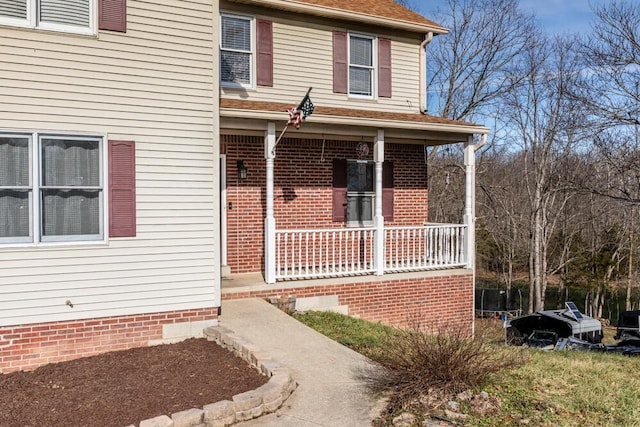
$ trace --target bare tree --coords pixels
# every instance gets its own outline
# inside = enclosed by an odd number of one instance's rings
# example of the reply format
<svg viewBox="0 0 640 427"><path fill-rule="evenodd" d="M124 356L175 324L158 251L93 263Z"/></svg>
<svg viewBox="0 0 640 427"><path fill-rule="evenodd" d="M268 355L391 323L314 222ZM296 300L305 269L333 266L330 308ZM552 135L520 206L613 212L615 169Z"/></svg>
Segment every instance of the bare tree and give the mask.
<svg viewBox="0 0 640 427"><path fill-rule="evenodd" d="M403 6L413 10L416 10L416 6L413 0L395 0L395 2Z"/></svg>
<svg viewBox="0 0 640 427"><path fill-rule="evenodd" d="M518 64L521 68L515 75L517 80L504 98L506 116L514 130L513 137L519 144L524 157L522 180L528 198L529 218L528 226L529 236L529 312L543 310L549 271L548 258L551 239L562 217L561 213L570 199L571 194L564 184L564 175L568 173L570 155L583 137L581 126L584 120L580 105L569 96L569 90L578 74L579 66L574 41L560 38L550 41L539 35L532 35L536 42ZM526 75L521 81L519 75Z"/></svg>
<svg viewBox="0 0 640 427"><path fill-rule="evenodd" d="M593 25L593 30L582 47L587 72L582 73L582 84L578 96L584 104L589 107L592 114L599 119L601 127L608 127L624 125L640 125L640 2L612 0L594 9L597 19Z"/></svg>
<svg viewBox="0 0 640 427"><path fill-rule="evenodd" d="M434 18L442 25L450 29L450 33L436 38L428 48L429 92L430 99L429 107L435 114L452 119L468 119L494 101L516 83L512 77L514 63L531 42L533 31L533 17L520 11L517 0L447 0L446 10L437 10L433 12Z"/></svg>
<svg viewBox="0 0 640 427"><path fill-rule="evenodd" d="M483 121L489 120L488 107L496 107L493 103L517 81L505 78L512 75L513 65L529 44L533 26L533 17L519 11L517 0L447 0L445 8L431 11L430 16L450 30L449 34L436 37L427 48L429 107L432 113L444 117L461 120L473 120L485 112ZM460 211L460 198L449 197L455 190L464 188L464 177L460 147L453 147L449 153L435 146L429 153L429 189L432 196L430 206L430 217L436 220L455 221L453 214ZM493 143L498 134L494 132L491 136Z"/></svg>
<svg viewBox="0 0 640 427"><path fill-rule="evenodd" d="M526 204L526 195L518 184L520 180L523 167L523 156L519 153L506 150L498 151L494 149L484 152L481 164L481 171L483 179L479 182L480 191L478 195L478 209L479 221L484 225L486 232L492 240L496 249L493 262L496 266L509 300L517 269L521 269L526 258L526 239L523 233L527 224L526 212L523 208Z"/></svg>

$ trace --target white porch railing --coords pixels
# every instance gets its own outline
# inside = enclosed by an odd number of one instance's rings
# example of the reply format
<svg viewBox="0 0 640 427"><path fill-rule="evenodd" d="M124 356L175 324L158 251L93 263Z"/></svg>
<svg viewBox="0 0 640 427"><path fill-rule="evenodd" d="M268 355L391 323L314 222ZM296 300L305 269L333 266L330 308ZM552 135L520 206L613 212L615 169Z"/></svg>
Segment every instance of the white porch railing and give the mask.
<svg viewBox="0 0 640 427"><path fill-rule="evenodd" d="M278 280L349 276L375 273L375 228L336 228L338 229L296 230L276 230L275 278ZM431 223L419 226L399 227L385 227L385 259L384 272L414 271L462 267L466 265L465 246L466 225L452 224L434 224Z"/></svg>
<svg viewBox="0 0 640 427"><path fill-rule="evenodd" d="M335 229L301 230L276 230L276 280L345 276L374 273L374 244L375 228L341 228Z"/></svg>
<svg viewBox="0 0 640 427"><path fill-rule="evenodd" d="M385 227L385 272L413 271L459 267L467 265L464 249L466 226L455 224L441 224L429 223L422 226L396 227Z"/></svg>

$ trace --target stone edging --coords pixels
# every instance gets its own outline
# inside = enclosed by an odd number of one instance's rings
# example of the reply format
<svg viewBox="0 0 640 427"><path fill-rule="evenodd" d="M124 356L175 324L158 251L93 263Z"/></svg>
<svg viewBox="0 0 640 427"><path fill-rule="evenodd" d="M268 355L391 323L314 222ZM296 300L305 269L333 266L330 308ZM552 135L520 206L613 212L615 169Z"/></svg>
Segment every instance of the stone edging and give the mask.
<svg viewBox="0 0 640 427"><path fill-rule="evenodd" d="M201 409L194 408L172 414L171 417L164 415L140 422L139 427L226 427L238 422L249 420L276 411L297 387L297 383L292 379L290 371L256 348L253 344L238 336L227 328L219 326L204 328L204 335L209 341L213 341L236 354L270 378L268 382L257 389L234 395L232 399L206 405Z"/></svg>

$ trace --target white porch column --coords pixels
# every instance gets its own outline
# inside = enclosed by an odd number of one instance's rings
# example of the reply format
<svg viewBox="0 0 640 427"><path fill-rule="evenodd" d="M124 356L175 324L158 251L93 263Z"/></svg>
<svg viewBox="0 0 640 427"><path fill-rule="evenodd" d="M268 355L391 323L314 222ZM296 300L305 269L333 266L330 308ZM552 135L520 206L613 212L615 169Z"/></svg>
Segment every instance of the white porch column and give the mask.
<svg viewBox="0 0 640 427"><path fill-rule="evenodd" d="M264 146L265 150L266 168L266 211L264 237L265 257L265 282L268 284L276 284L276 223L274 213L274 169L276 130L274 122L269 122L265 136Z"/></svg>
<svg viewBox="0 0 640 427"><path fill-rule="evenodd" d="M465 204L464 223L466 226L465 250L466 264L466 268L474 269L475 265L475 146L473 142L473 136L469 136L464 148L464 160L466 181L465 190Z"/></svg>
<svg viewBox="0 0 640 427"><path fill-rule="evenodd" d="M374 146L375 176L375 225L376 229L375 238L375 253L374 258L376 275L380 276L384 274L385 254L384 221L382 204L383 184L384 141L384 130L378 130Z"/></svg>

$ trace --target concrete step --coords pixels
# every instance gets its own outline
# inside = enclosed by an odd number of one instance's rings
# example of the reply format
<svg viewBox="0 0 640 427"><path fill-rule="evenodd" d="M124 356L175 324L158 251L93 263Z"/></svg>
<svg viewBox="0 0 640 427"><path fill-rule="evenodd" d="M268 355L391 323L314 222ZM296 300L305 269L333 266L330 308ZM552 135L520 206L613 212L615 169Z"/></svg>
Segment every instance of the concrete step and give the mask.
<svg viewBox="0 0 640 427"><path fill-rule="evenodd" d="M336 295L329 295L323 296L297 298L296 300L295 311L330 311L348 315L348 306L339 304L339 297Z"/></svg>

